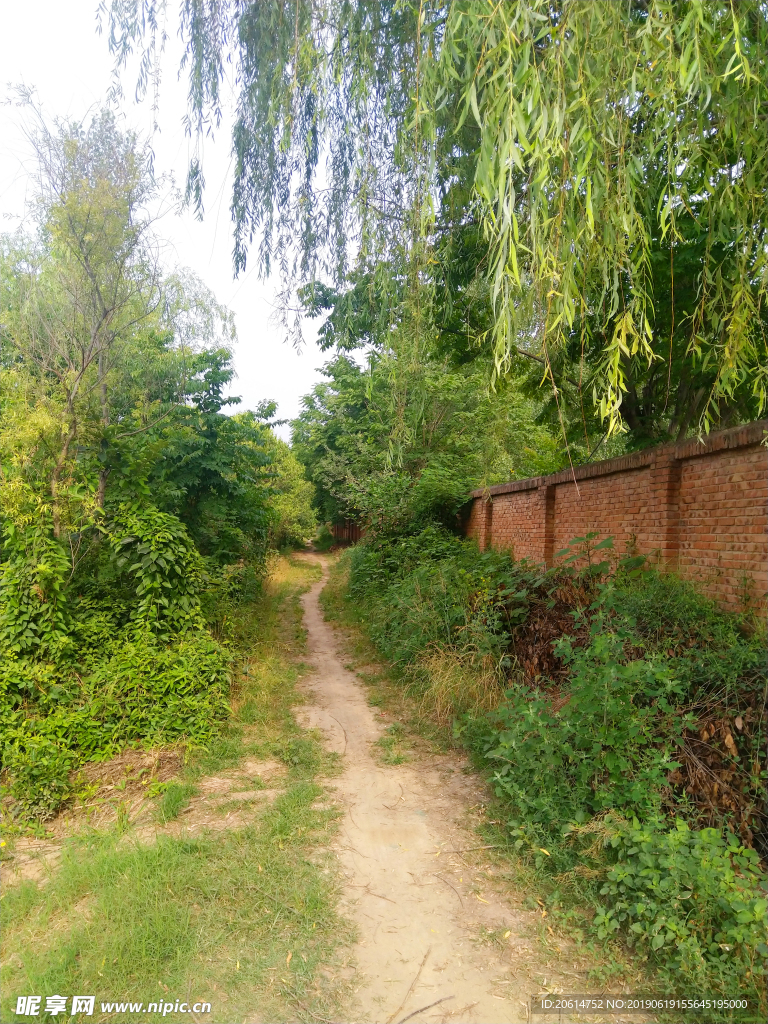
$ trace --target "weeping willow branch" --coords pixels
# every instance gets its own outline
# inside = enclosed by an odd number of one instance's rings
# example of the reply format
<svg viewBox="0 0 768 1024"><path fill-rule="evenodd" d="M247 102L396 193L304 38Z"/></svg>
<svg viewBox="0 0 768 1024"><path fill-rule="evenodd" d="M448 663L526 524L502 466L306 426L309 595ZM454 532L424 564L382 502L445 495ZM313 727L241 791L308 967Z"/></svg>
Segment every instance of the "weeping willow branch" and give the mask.
<svg viewBox="0 0 768 1024"><path fill-rule="evenodd" d="M235 272L242 272L254 245L261 275L279 267L285 287L326 277L341 285L351 271L397 261L417 288L430 288L428 243L435 226L481 219L494 324L488 336L499 370L507 364L532 313L544 317L541 334L551 351L566 346L578 323L583 347L594 351L593 398L610 432L621 429L630 393L627 366L653 363L681 347L688 372L708 379L698 428L708 431L721 410L747 389L758 412L765 408L768 370L768 17L764 0L515 0L504 2L405 0L394 4L367 0L182 0L180 26L189 85L189 129L198 139L220 124L226 71L231 61L235 90L233 218ZM165 31L166 0L104 0L101 7L118 70L136 48L140 54L140 87L146 90ZM676 283L680 257L695 250L696 297L683 309L673 288L671 331L659 325L658 259L665 254ZM203 206L203 167L193 158L186 193L199 210ZM409 243L426 255L414 259Z"/></svg>

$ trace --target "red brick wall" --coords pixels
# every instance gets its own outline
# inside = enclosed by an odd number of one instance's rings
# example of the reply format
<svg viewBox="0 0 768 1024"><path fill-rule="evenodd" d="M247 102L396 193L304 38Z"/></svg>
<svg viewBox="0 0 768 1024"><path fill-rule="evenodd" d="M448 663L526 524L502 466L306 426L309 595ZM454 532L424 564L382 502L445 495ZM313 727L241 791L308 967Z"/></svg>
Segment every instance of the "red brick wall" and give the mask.
<svg viewBox="0 0 768 1024"><path fill-rule="evenodd" d="M752 576L752 600L764 596L768 587L766 576L766 502L767 498L766 449L762 447L748 447L739 450L692 458L683 462L680 499L680 535L679 568L684 575L698 579L706 591L732 604L743 600L745 584L750 585L743 575Z"/></svg>
<svg viewBox="0 0 768 1024"><path fill-rule="evenodd" d="M768 430L768 420L711 435L703 444L695 440L672 444L548 476L505 484L472 493L473 502L466 532L482 546L510 550L514 557L552 564L556 553L575 537L591 532L614 538L614 551L620 556L629 551L646 553L661 565L697 582L706 592L732 606L744 600L746 585L752 604L764 603L768 589L768 449L760 443Z"/></svg>
<svg viewBox="0 0 768 1024"><path fill-rule="evenodd" d="M346 520L340 523L334 523L330 525L330 530L335 539L340 542L355 543L360 540L363 535L362 527L357 523L351 520Z"/></svg>
<svg viewBox="0 0 768 1024"><path fill-rule="evenodd" d="M544 497L541 488L534 488L516 493L501 495L492 501L491 528L491 543L493 547L511 550L516 558L520 559L524 558L536 561L544 561Z"/></svg>
<svg viewBox="0 0 768 1024"><path fill-rule="evenodd" d="M482 550L488 546L486 532L486 519L492 507L491 503L476 499L472 501L470 514L465 529L466 535L476 539Z"/></svg>

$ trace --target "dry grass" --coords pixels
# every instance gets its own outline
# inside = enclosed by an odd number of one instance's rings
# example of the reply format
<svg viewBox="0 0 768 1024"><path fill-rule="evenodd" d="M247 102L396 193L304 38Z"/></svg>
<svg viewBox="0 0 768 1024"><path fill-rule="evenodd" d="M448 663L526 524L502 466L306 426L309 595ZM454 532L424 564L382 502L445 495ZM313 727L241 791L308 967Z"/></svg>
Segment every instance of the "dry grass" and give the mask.
<svg viewBox="0 0 768 1024"><path fill-rule="evenodd" d="M90 762L83 765L79 771L80 781L89 785L98 783L99 789L110 790L124 781L128 787L143 787L151 781L168 781L176 776L184 763L184 751L178 748L168 747L146 751L134 749L128 750L106 761Z"/></svg>
<svg viewBox="0 0 768 1024"><path fill-rule="evenodd" d="M456 716L469 711L477 714L494 709L502 698L505 687L505 677L493 659L471 660L465 656L445 651L435 651L420 661L419 674L425 681L426 687L421 697L419 711L422 716L435 722L442 727L449 727Z"/></svg>

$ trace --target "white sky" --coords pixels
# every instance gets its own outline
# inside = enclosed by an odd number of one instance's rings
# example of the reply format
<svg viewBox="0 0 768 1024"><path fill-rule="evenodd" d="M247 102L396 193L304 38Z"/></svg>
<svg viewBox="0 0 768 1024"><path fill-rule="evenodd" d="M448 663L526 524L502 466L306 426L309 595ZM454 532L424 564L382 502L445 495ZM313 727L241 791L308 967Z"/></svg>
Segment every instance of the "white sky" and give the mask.
<svg viewBox="0 0 768 1024"><path fill-rule="evenodd" d="M157 225L157 233L168 242L168 269L175 263L191 267L235 314L239 339L235 354L237 377L231 392L243 396L239 410L254 407L262 398L276 399L280 418L293 418L299 411L301 399L321 377L317 370L329 357L313 343L317 323L305 322L306 345L301 354L282 342L280 328L270 320L275 300L275 283L258 281L253 259L243 276L234 281L231 261L232 240L229 206L231 187L230 138L228 126L224 124L213 142L207 139L204 158L206 216L201 224L189 213L165 216ZM113 68L106 37L96 35L96 0L36 0L31 5L4 3L0 41L0 100L11 94L7 86L22 82L35 88L45 115L82 119L105 102ZM161 130L153 139L156 175L171 173L183 189L190 147L181 122L186 109L186 83L177 79L179 49L175 24L169 24L169 47L164 58L158 122ZM12 231L23 222L32 157L20 125L25 112L10 103L0 104L0 231ZM149 135L153 120L149 97L138 107L133 101L135 78L129 72L123 77L125 126ZM278 431L288 438L288 426Z"/></svg>

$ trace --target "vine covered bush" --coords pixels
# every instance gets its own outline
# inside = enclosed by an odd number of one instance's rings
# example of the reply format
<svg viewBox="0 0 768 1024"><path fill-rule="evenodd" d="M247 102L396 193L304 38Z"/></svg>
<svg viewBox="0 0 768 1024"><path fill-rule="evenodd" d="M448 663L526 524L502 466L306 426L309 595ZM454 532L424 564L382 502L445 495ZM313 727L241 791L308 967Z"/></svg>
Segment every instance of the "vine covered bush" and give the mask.
<svg viewBox="0 0 768 1024"><path fill-rule="evenodd" d="M55 660L65 656L71 644L68 634L69 624L64 592L70 566L64 552L51 536L50 519L44 511L37 523L18 525L11 521L4 524L4 547L8 556L0 566L0 646L10 658L36 653Z"/></svg>
<svg viewBox="0 0 768 1024"><path fill-rule="evenodd" d="M179 632L201 624L200 594L203 576L203 560L178 518L148 505L121 505L113 517L110 530L110 544L116 556L116 567L133 578L137 602L131 617L137 623L145 623L157 632Z"/></svg>
<svg viewBox="0 0 768 1024"><path fill-rule="evenodd" d="M5 581L11 576L15 585L0 589L3 628L0 670L0 724L4 767L15 818L47 819L73 793L77 766L83 761L110 757L130 745L180 741L206 747L228 711L228 653L206 630L200 603L204 583L203 562L178 518L150 509L121 509L112 521L109 542L99 550L103 579L122 582L110 607L89 576L80 581L87 592L74 601L64 585L54 589L56 615L47 614L48 592L35 581L51 572L32 561L44 550L53 565L67 565L54 540L13 552L3 567ZM8 540L17 542L22 535L9 530Z"/></svg>

